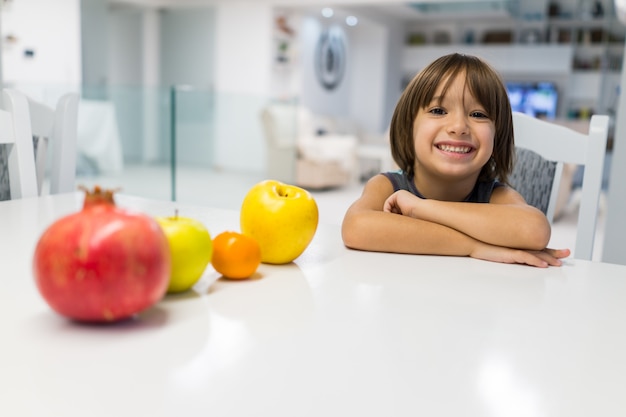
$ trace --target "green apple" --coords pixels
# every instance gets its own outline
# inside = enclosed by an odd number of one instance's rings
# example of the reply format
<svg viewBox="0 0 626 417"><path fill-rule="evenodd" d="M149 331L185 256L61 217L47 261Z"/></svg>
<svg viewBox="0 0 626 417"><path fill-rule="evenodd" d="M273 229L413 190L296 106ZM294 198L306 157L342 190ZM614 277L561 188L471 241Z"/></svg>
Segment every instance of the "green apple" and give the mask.
<svg viewBox="0 0 626 417"><path fill-rule="evenodd" d="M169 217L160 217L156 219L168 239L172 262L170 280L167 293L176 293L188 290L200 279L211 259L213 249L212 240L209 232L200 221L176 215Z"/></svg>
<svg viewBox="0 0 626 417"><path fill-rule="evenodd" d="M261 262L271 264L284 264L292 261L302 254L312 240L317 229L319 213L316 202L309 192L299 187L272 180L265 180L252 187L248 192L243 201L240 214L240 227L243 234L253 237L259 243L261 250Z"/></svg>

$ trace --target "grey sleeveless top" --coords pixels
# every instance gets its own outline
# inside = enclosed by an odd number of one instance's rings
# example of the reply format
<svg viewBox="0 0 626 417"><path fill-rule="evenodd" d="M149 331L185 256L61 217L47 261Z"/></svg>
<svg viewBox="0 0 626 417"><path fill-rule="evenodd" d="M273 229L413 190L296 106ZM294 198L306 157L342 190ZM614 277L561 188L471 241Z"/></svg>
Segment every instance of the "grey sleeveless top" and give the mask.
<svg viewBox="0 0 626 417"><path fill-rule="evenodd" d="M498 187L505 185L496 180L488 182L477 182L473 190L463 201L465 202L488 203L490 200L493 190ZM393 183L394 192L400 190L406 190L419 197L425 199L416 188L412 178L409 178L403 171L396 171L392 172L385 172L381 174L385 176Z"/></svg>

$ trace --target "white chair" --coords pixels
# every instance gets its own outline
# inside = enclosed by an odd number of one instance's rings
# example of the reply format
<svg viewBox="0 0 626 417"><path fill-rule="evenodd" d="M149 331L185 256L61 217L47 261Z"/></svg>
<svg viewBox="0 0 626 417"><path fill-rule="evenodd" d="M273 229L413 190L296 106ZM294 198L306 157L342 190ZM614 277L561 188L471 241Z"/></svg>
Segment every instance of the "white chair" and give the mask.
<svg viewBox="0 0 626 417"><path fill-rule="evenodd" d="M275 104L264 107L261 111L261 118L263 130L267 146L266 171L269 178L285 182L292 182L295 178L296 161L297 153L296 146L298 117L295 105L286 105Z"/></svg>
<svg viewBox="0 0 626 417"><path fill-rule="evenodd" d="M355 177L356 171L356 159L357 139L355 135L338 134L331 130L318 135L318 129L311 113L306 109L296 104L283 102L270 104L262 109L261 118L267 145L267 174L270 178L295 184L306 188L319 189L342 186L351 183Z"/></svg>
<svg viewBox="0 0 626 417"><path fill-rule="evenodd" d="M552 223L558 198L564 164L576 164L584 167L580 205L578 216L576 240L573 256L576 258L590 260L592 256L598 212L599 199L601 191L603 170L609 126L609 117L605 115L593 115L590 121L588 135L583 133L520 113L514 111L513 119L515 142L518 152L518 159L510 179L511 185L519 191L531 205L542 198L537 198L538 194L545 194L547 198L547 206L544 211ZM533 158L532 154L524 153L524 149L531 151L543 159L543 161L528 162ZM551 175L553 181L548 181Z"/></svg>
<svg viewBox="0 0 626 417"><path fill-rule="evenodd" d="M84 170L104 175L115 175L122 173L124 165L123 151L115 105L111 100L94 100L80 99L78 114L77 153L82 161ZM82 167L78 166L79 173Z"/></svg>
<svg viewBox="0 0 626 417"><path fill-rule="evenodd" d="M43 193L43 183L47 173L49 173L50 184L49 193L54 194L75 191L77 148L77 136L79 95L75 93L69 93L62 96L58 101L55 109L31 99L29 101L32 136L37 139L36 155L35 157L39 195ZM51 149L51 158L47 157L49 144Z"/></svg>
<svg viewBox="0 0 626 417"><path fill-rule="evenodd" d="M50 182L49 194L75 191L78 100L79 96L75 93L69 93L60 98L55 109L34 100L15 90L5 89L2 94L3 105L0 143L7 143L11 145L8 156L8 170L10 195L11 199L30 197L43 194L44 178L49 174ZM52 151L49 158L48 153L49 143Z"/></svg>
<svg viewBox="0 0 626 417"><path fill-rule="evenodd" d="M0 111L0 143L9 145L7 162L8 168L10 193L11 199L34 197L38 195L38 190L32 136L30 122L28 99L22 94L14 90L6 89L2 93L2 103Z"/></svg>

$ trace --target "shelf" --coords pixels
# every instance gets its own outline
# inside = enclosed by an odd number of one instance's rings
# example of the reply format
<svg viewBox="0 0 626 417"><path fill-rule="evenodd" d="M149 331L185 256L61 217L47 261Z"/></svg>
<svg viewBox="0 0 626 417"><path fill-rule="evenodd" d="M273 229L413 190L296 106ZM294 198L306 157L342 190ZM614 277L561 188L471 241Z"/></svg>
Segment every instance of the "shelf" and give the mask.
<svg viewBox="0 0 626 417"><path fill-rule="evenodd" d="M419 33L423 42L433 42L420 45L406 45L403 52L402 71L407 79L440 56L454 52L476 55L486 60L500 73L505 80L548 81L555 83L560 93L559 113L562 117L577 109L590 108L602 112L610 112L615 106L615 99L621 80L621 70L624 57L624 43L626 29L613 14L612 0L602 0L603 17L590 17L598 11L588 7L592 2L583 3L578 0L559 0L560 10L553 11L550 6L557 3L546 0L537 0L533 2L519 2L517 12L507 17L464 21L458 15L456 20L425 20L418 26L407 28L408 33ZM436 44L436 39L448 39L451 44ZM588 18L580 18L582 10L590 14ZM503 43L483 43L487 39ZM548 15L558 11L559 17Z"/></svg>
<svg viewBox="0 0 626 417"><path fill-rule="evenodd" d="M572 45L532 44L467 45L451 44L444 45L406 46L404 52L404 58L402 64L403 71L408 74L417 72L437 58L443 55L455 52L476 55L486 60L498 71L504 75L508 73L518 74L523 73L541 75L566 75L570 73L573 54Z"/></svg>
<svg viewBox="0 0 626 417"><path fill-rule="evenodd" d="M567 29L573 28L574 29L585 29L602 28L606 28L610 27L617 20L613 18L608 18L603 18L576 19L566 18L548 18L547 25L551 27Z"/></svg>

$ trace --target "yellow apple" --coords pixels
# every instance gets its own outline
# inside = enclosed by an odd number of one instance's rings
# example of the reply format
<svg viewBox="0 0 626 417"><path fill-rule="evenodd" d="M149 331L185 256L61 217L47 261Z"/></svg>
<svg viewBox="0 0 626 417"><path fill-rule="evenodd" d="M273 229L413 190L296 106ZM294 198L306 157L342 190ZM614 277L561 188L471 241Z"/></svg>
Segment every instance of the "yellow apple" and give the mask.
<svg viewBox="0 0 626 417"><path fill-rule="evenodd" d="M171 217L160 217L156 219L168 239L172 262L170 280L167 292L172 293L182 292L188 290L200 279L211 259L213 249L212 240L209 232L200 221L185 217L179 217L177 214Z"/></svg>
<svg viewBox="0 0 626 417"><path fill-rule="evenodd" d="M291 262L303 253L313 238L317 228L319 216L317 204L312 195L307 191L299 187L272 180L265 180L252 187L243 200L240 216L241 233L252 237L259 243L261 250L261 262L271 264L283 264Z"/></svg>

